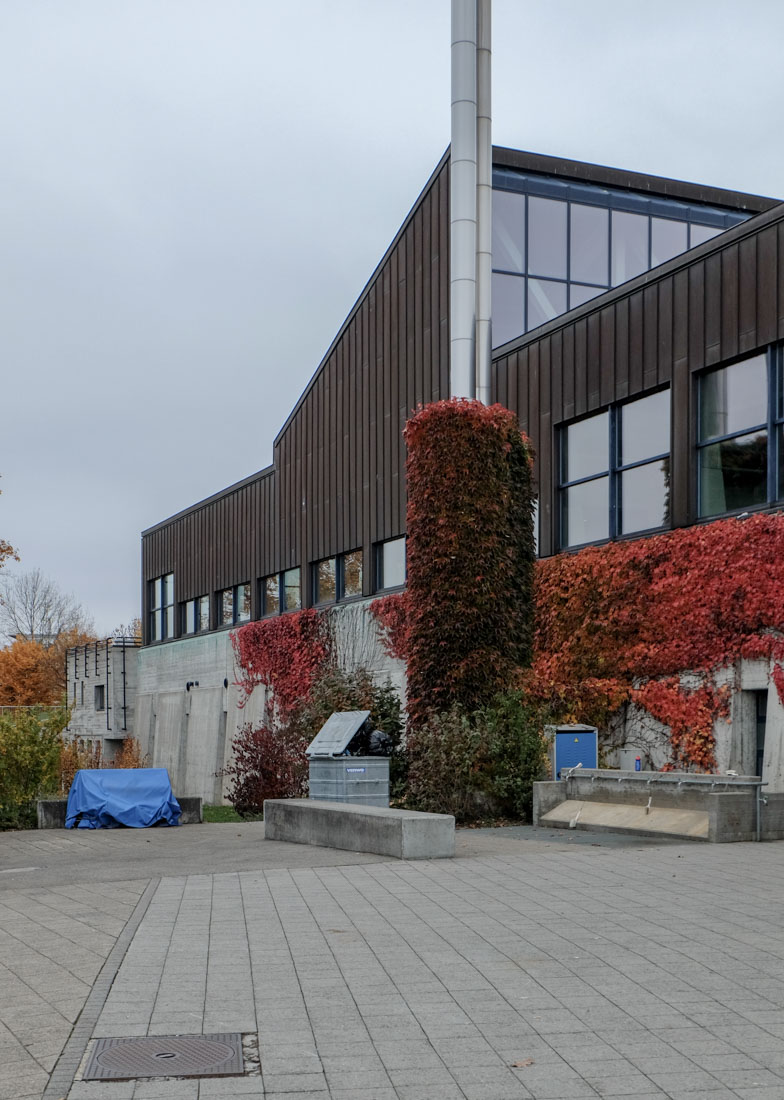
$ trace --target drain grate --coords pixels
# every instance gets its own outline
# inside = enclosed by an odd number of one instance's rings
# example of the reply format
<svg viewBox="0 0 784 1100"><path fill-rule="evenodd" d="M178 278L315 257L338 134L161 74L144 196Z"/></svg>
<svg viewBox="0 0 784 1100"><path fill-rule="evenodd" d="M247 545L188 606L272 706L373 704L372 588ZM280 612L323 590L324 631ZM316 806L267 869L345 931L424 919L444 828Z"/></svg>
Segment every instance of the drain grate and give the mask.
<svg viewBox="0 0 784 1100"><path fill-rule="evenodd" d="M83 1080L114 1080L172 1076L188 1077L238 1075L244 1072L241 1033L229 1034L157 1036L100 1039L96 1041L83 1076Z"/></svg>

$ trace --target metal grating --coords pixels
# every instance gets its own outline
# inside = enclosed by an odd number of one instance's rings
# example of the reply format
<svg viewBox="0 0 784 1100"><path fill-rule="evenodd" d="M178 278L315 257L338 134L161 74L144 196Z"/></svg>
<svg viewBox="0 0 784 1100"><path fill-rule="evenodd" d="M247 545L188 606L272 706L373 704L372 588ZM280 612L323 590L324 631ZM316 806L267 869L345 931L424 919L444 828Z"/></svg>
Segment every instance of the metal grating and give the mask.
<svg viewBox="0 0 784 1100"><path fill-rule="evenodd" d="M83 1080L116 1080L159 1077L193 1077L238 1075L244 1072L242 1037L239 1033L224 1034L132 1037L126 1038L104 1038L96 1041L83 1076Z"/></svg>

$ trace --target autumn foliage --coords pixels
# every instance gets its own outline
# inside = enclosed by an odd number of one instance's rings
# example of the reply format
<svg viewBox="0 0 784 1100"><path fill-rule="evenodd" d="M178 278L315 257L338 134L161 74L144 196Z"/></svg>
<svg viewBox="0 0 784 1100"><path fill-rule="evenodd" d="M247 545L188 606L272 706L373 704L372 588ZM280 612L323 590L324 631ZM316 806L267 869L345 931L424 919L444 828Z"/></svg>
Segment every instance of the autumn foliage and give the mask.
<svg viewBox="0 0 784 1100"><path fill-rule="evenodd" d="M715 674L745 658L772 661L772 679L784 700L784 515L756 515L741 519L727 519L638 540L612 543L538 561L536 569L536 626L533 667L519 672L518 681L528 697L549 707L559 720L588 722L603 727L625 702L632 702L669 727L672 766L715 769L713 725L728 712L728 690L716 686ZM405 650L407 601L393 595L374 608L381 623L390 625L392 643ZM688 672L696 674L692 685L681 679Z"/></svg>
<svg viewBox="0 0 784 1100"><path fill-rule="evenodd" d="M46 646L20 637L9 646L0 650L0 706L20 706L51 705L60 703L64 697L66 688L65 671L66 652L69 647L79 645L92 641L92 637L76 632L61 634L51 645Z"/></svg>
<svg viewBox="0 0 784 1100"><path fill-rule="evenodd" d="M278 722L284 723L302 699L307 696L313 683L331 657L332 641L326 616L323 611L309 609L250 623L233 632L231 636L241 693L240 707L244 704L255 688L260 685L272 690L275 715Z"/></svg>
<svg viewBox="0 0 784 1100"><path fill-rule="evenodd" d="M404 433L407 446L407 534L408 586L404 597L408 685L408 716L413 726L457 703L476 709L508 686L514 670L529 663L532 644L532 589L534 554L533 530L532 451L513 414L498 404L487 408L481 402L457 399L429 404L409 420ZM382 614L388 623L397 605L388 601Z"/></svg>

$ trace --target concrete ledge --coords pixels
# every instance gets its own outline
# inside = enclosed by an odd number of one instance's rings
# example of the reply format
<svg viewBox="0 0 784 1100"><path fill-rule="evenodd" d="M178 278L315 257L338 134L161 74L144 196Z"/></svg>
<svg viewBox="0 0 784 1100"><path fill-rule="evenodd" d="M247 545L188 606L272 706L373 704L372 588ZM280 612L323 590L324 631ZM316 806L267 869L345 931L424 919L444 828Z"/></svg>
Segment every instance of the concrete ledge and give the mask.
<svg viewBox="0 0 784 1100"><path fill-rule="evenodd" d="M454 855L455 839L455 824L452 816L353 804L305 799L282 799L264 801L265 839L309 844L389 856L406 860L417 859L448 858Z"/></svg>
<svg viewBox="0 0 784 1100"><path fill-rule="evenodd" d="M48 800L37 800L37 829L65 829L67 799L52 799ZM198 797L178 797L177 799L182 811L180 819L180 825L201 823L203 819L202 812L202 799Z"/></svg>

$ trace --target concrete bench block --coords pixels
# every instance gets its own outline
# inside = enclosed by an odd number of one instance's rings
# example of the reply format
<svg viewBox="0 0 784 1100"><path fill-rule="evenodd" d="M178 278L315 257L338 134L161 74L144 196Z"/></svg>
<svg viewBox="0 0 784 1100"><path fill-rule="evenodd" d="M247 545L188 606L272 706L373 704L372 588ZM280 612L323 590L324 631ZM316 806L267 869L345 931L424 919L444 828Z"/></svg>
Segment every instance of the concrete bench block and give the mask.
<svg viewBox="0 0 784 1100"><path fill-rule="evenodd" d="M265 839L302 843L381 855L408 860L450 857L454 855L455 837L455 822L452 816L353 804L305 799L282 799L264 801Z"/></svg>

